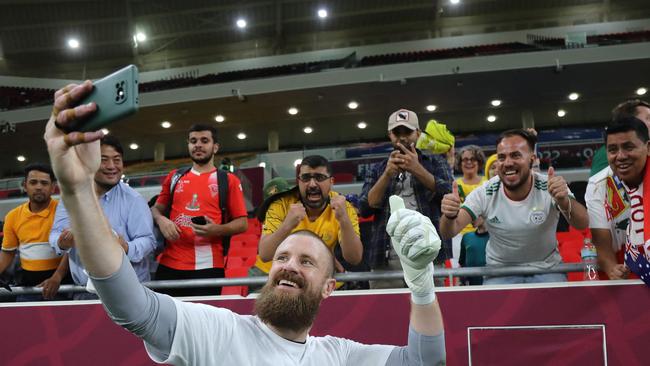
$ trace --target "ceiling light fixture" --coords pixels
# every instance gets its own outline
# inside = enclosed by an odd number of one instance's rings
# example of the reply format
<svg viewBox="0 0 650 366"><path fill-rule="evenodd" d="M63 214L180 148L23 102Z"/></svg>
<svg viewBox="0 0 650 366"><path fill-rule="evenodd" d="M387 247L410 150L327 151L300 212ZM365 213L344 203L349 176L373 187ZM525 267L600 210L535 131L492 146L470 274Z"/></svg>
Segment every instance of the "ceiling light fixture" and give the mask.
<svg viewBox="0 0 650 366"><path fill-rule="evenodd" d="M260 162L258 165L259 167L266 168L266 163L264 162Z"/></svg>
<svg viewBox="0 0 650 366"><path fill-rule="evenodd" d="M73 38L69 38L67 42L68 47L72 49L77 49L80 47L80 43L78 39Z"/></svg>
<svg viewBox="0 0 650 366"><path fill-rule="evenodd" d="M574 101L578 99L579 99L580 95L576 92L573 92L569 94L568 97L569 100Z"/></svg>
<svg viewBox="0 0 650 366"><path fill-rule="evenodd" d="M146 34L140 31L136 33L134 37L139 42L144 42L148 39L147 38Z"/></svg>
<svg viewBox="0 0 650 366"><path fill-rule="evenodd" d="M20 155L16 157L17 161L22 162L24 162L26 159L26 157L22 155Z"/></svg>
<svg viewBox="0 0 650 366"><path fill-rule="evenodd" d="M636 94L640 96L645 95L647 93L647 89L645 87L641 87L636 90Z"/></svg>
<svg viewBox="0 0 650 366"><path fill-rule="evenodd" d="M432 112L436 110L437 108L437 106L435 105L427 105L426 108L427 111Z"/></svg>
<svg viewBox="0 0 650 366"><path fill-rule="evenodd" d="M494 115L491 115L487 116L486 120L491 123L496 121L497 119L498 118Z"/></svg>
<svg viewBox="0 0 650 366"><path fill-rule="evenodd" d="M245 19L241 18L236 21L236 26L241 29L246 28L247 26L247 21Z"/></svg>
<svg viewBox="0 0 650 366"><path fill-rule="evenodd" d="M129 146L129 148L133 150L137 150L139 147L139 145L135 143L131 143Z"/></svg>
<svg viewBox="0 0 650 366"><path fill-rule="evenodd" d="M225 121L225 117L222 115L216 115L218 116L214 116L216 117L214 118L217 123L221 123Z"/></svg>
<svg viewBox="0 0 650 366"><path fill-rule="evenodd" d="M562 109L559 109L557 112L557 116L561 118L565 116L566 115L566 111Z"/></svg>
<svg viewBox="0 0 650 366"><path fill-rule="evenodd" d="M162 127L166 129L171 127L171 123L167 121L163 121L161 124L161 128Z"/></svg>
<svg viewBox="0 0 650 366"><path fill-rule="evenodd" d="M247 135L245 133L241 132L238 135L237 133L237 138L241 140L243 140L247 138Z"/></svg>
<svg viewBox="0 0 650 366"><path fill-rule="evenodd" d="M460 0L450 0L450 2L451 4L456 5L460 3Z"/></svg>
<svg viewBox="0 0 650 366"><path fill-rule="evenodd" d="M489 103L494 107L499 107L502 103L502 101L497 99L493 100Z"/></svg>
<svg viewBox="0 0 650 366"><path fill-rule="evenodd" d="M304 133L309 134L313 132L313 129L310 127L308 126L303 129Z"/></svg>
<svg viewBox="0 0 650 366"><path fill-rule="evenodd" d="M362 121L358 123L357 126L360 129L365 129L367 127L367 123L366 123Z"/></svg>
<svg viewBox="0 0 650 366"><path fill-rule="evenodd" d="M348 103L348 108L353 110L358 108L359 104L355 101L352 101Z"/></svg>
<svg viewBox="0 0 650 366"><path fill-rule="evenodd" d="M322 9L322 8L318 10L317 14L319 18L323 19L327 17L328 15L328 11L326 9Z"/></svg>
<svg viewBox="0 0 650 366"><path fill-rule="evenodd" d="M288 113L291 115L295 115L299 112L297 108L293 107L292 107L288 109Z"/></svg>

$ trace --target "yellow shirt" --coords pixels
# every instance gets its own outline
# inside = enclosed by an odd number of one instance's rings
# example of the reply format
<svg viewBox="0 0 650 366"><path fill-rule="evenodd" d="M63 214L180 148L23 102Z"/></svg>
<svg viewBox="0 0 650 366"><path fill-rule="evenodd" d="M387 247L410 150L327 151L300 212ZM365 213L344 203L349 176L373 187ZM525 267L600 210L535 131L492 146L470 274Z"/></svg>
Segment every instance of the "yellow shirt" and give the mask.
<svg viewBox="0 0 650 366"><path fill-rule="evenodd" d="M31 212L29 208L29 201L11 210L6 216L3 230L4 236L2 247L2 251L13 251L18 250L20 254L20 260L22 268L29 271L43 271L56 269L61 259L49 244L49 235L53 222L58 201L52 199L47 208L37 213Z"/></svg>
<svg viewBox="0 0 650 366"><path fill-rule="evenodd" d="M461 203L464 202L465 198L476 188L482 185L487 180L485 176L483 176L478 184L468 184L464 183L462 177L457 179L456 179L459 189L459 195L461 199ZM471 223L461 230L460 235L464 234L468 232L473 232L475 229Z"/></svg>
<svg viewBox="0 0 650 366"><path fill-rule="evenodd" d="M339 224L329 203L325 209L315 221L309 221L309 217L305 217L292 231L308 230L319 236L332 251L338 243L341 232ZM265 219L262 230L262 235L267 235L276 232L283 222L292 204L300 202L297 194L282 197L270 204ZM359 227L357 214L353 206L348 202L346 202L346 211L352 223L355 233L359 235ZM256 261L255 266L267 274L270 270L271 266L271 262L263 262L258 255ZM330 199L338 195L338 193L331 191L329 195Z"/></svg>

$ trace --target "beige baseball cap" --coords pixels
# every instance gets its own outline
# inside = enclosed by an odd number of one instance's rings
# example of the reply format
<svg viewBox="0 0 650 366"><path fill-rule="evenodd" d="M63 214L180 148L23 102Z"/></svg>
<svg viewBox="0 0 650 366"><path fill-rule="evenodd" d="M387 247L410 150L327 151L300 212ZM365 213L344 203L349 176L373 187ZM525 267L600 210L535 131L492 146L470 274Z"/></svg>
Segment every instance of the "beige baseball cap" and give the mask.
<svg viewBox="0 0 650 366"><path fill-rule="evenodd" d="M399 126L404 126L412 130L416 130L419 129L418 117L415 113L409 110L401 109L391 114L388 120L388 132L395 128Z"/></svg>

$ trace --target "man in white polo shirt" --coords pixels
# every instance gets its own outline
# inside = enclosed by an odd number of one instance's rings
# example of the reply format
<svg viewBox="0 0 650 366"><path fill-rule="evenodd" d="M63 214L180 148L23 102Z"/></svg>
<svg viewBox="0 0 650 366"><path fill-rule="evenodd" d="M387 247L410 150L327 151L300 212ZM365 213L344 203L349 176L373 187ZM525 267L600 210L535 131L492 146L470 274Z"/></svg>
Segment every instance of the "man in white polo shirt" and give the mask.
<svg viewBox="0 0 650 366"><path fill-rule="evenodd" d="M535 156L534 151L536 137L524 130L510 130L501 134L497 142L498 175L494 177L470 193L462 205L455 185L452 193L443 197L441 210L443 214L440 224L442 238L450 238L479 216L483 216L490 236L486 249L486 265L491 266L527 266L545 269L550 269L562 261L557 247L556 228L561 212L570 224L578 229L585 229L588 225L588 218L586 208L576 201L563 178L554 174L554 170L550 167L548 176L531 171ZM483 284L499 284L549 282L567 281L564 273L546 273L536 275L493 277L486 278Z"/></svg>

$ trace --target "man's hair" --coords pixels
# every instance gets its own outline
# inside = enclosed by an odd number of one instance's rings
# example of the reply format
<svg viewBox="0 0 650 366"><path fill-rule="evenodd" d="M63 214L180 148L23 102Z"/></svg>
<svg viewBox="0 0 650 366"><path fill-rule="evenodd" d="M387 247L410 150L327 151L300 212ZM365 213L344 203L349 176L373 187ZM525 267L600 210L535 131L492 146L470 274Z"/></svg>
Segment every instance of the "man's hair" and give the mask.
<svg viewBox="0 0 650 366"><path fill-rule="evenodd" d="M335 258L333 254L327 245L319 235L309 230L303 229L294 232L289 235L289 237L296 235L299 236L305 236L310 237L314 239L318 242L322 244L330 259L328 262L328 268L326 273L333 279L335 272L335 263L334 265Z"/></svg>
<svg viewBox="0 0 650 366"><path fill-rule="evenodd" d="M217 129L213 126L205 124L193 124L188 131L188 135L192 132L210 131L212 138L213 142L217 144Z"/></svg>
<svg viewBox="0 0 650 366"><path fill-rule="evenodd" d="M479 146L471 144L473 145L468 145L464 146L456 152L456 156L454 165L454 169L459 172L462 172L462 161L461 161L463 153L467 151L470 151L472 155L477 161L479 168L479 173L483 169L485 161L485 155Z"/></svg>
<svg viewBox="0 0 650 366"><path fill-rule="evenodd" d="M24 168L24 176L26 180L29 173L29 172L33 171L37 171L41 172L46 173L49 175L52 182L56 181L56 178L50 165L45 163L35 162L37 163L32 163L28 165Z"/></svg>
<svg viewBox="0 0 650 366"><path fill-rule="evenodd" d="M320 167L325 167L328 174L331 175L332 171L331 166L329 162L325 157L318 155L313 155L304 157L298 167L298 172L303 166L307 166L313 169Z"/></svg>
<svg viewBox="0 0 650 366"><path fill-rule="evenodd" d="M534 152L537 141L536 136L522 129L511 129L501 133L496 142L497 147L503 139L509 137L517 136L521 137L525 139L529 147L531 152Z"/></svg>
<svg viewBox="0 0 650 366"><path fill-rule="evenodd" d="M635 117L626 117L621 119L613 121L606 127L604 139L606 145L608 136L613 134L634 131L639 139L644 143L647 143L650 139L648 135L648 128L646 124L642 121Z"/></svg>
<svg viewBox="0 0 650 366"><path fill-rule="evenodd" d="M100 145L105 145L113 147L121 156L124 156L123 148L120 142L115 136L111 135L105 135L100 141Z"/></svg>
<svg viewBox="0 0 650 366"><path fill-rule="evenodd" d="M650 104L642 100L638 99L631 99L623 102L617 105L612 111L612 121L621 120L628 117L635 117L637 113L637 107L646 107L650 109Z"/></svg>

